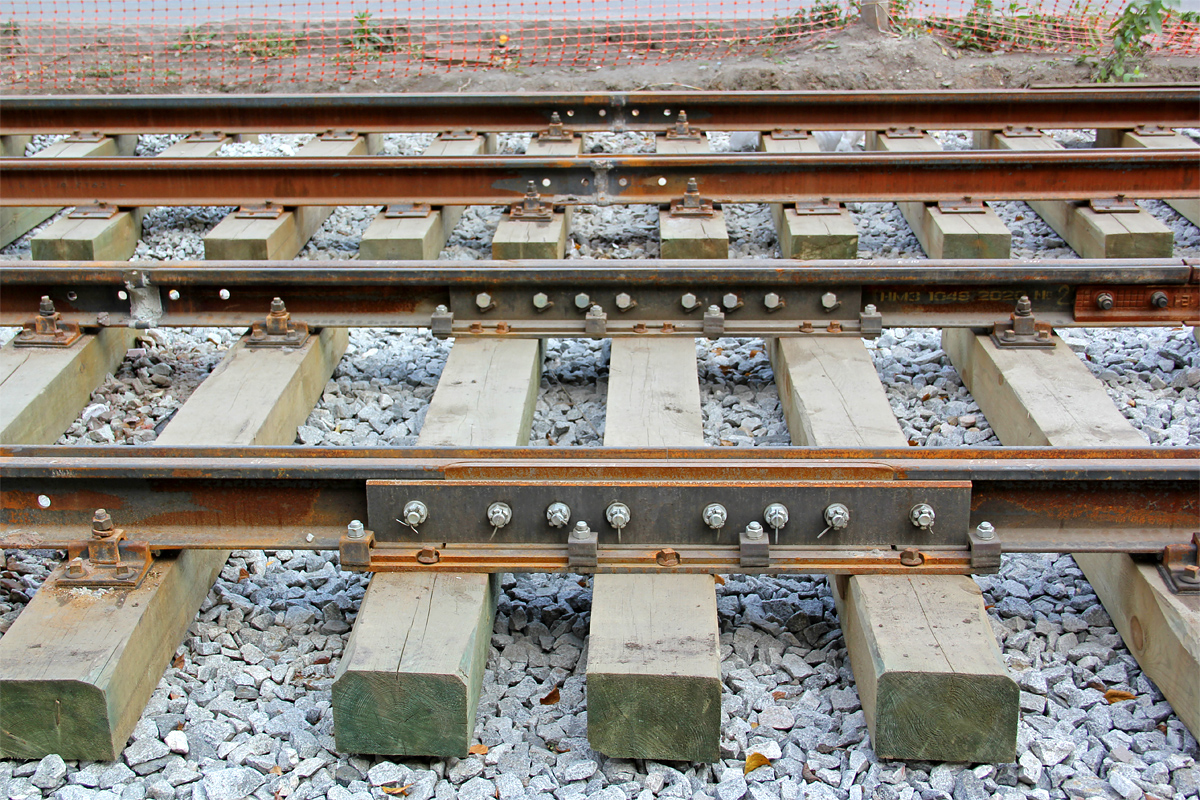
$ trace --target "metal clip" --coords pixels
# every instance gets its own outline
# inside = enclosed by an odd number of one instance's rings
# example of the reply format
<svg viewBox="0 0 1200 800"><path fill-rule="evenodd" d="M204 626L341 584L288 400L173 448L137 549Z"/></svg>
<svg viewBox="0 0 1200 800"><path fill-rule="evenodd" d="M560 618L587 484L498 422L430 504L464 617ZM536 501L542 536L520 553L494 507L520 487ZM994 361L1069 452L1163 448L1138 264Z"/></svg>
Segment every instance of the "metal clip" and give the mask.
<svg viewBox="0 0 1200 800"><path fill-rule="evenodd" d="M435 337L442 338L452 336L453 315L445 305L438 305L431 316L431 331Z"/></svg>
<svg viewBox="0 0 1200 800"><path fill-rule="evenodd" d="M282 299L277 297L272 300L270 311L264 322L254 322L246 343L246 347L300 347L306 342L310 334L308 323L292 321Z"/></svg>
<svg viewBox="0 0 1200 800"><path fill-rule="evenodd" d="M832 202L829 198L824 198L820 201L797 201L794 207L795 213L800 216L821 215L819 216L836 215L840 215L842 212L841 204Z"/></svg>
<svg viewBox="0 0 1200 800"><path fill-rule="evenodd" d="M49 347L60 348L70 346L83 336L79 324L62 322L61 318L49 296L41 296L38 316L24 324L23 328L13 340L14 347Z"/></svg>
<svg viewBox="0 0 1200 800"><path fill-rule="evenodd" d="M595 338L601 338L606 334L607 316L599 305L592 305L585 315L585 333L589 336Z"/></svg>
<svg viewBox="0 0 1200 800"><path fill-rule="evenodd" d="M441 141L468 141L476 139L476 134L470 129L463 129L461 130L453 130L441 133L438 138Z"/></svg>
<svg viewBox="0 0 1200 800"><path fill-rule="evenodd" d="M529 181L524 199L519 203L513 205L510 210L510 219L517 221L540 222L551 222L553 218L553 207L542 202L534 181Z"/></svg>
<svg viewBox="0 0 1200 800"><path fill-rule="evenodd" d="M1008 348L1021 347L1052 348L1057 346L1052 337L1052 327L1048 324L1038 323L1033 315L1031 302L1028 296L1021 296L1009 320L996 322L990 337L997 347Z"/></svg>
<svg viewBox="0 0 1200 800"><path fill-rule="evenodd" d="M996 535L994 526L987 522L981 522L977 527L968 531L968 538L970 549L970 564L973 573L994 573L999 571L1001 563L1002 546L1000 541Z"/></svg>
<svg viewBox="0 0 1200 800"><path fill-rule="evenodd" d="M1158 569L1169 588L1175 593L1190 594L1200 593L1200 533L1193 533L1191 543L1170 545L1164 548L1161 561L1158 565Z"/></svg>
<svg viewBox="0 0 1200 800"><path fill-rule="evenodd" d="M222 142L227 137L223 132L217 131L199 131L199 130L187 136L185 140L189 143L211 143Z"/></svg>
<svg viewBox="0 0 1200 800"><path fill-rule="evenodd" d="M591 530L585 521L580 520L573 527L568 537L567 549L568 553L568 567L573 570L581 568L595 568L598 563L598 533Z"/></svg>
<svg viewBox="0 0 1200 800"><path fill-rule="evenodd" d="M739 552L740 566L748 568L755 568L768 567L770 563L770 540L759 522L751 521L739 536Z"/></svg>
<svg viewBox="0 0 1200 800"><path fill-rule="evenodd" d="M423 203L398 203L387 206L383 213L385 218L425 218L429 216L433 213L433 209L429 204Z"/></svg>
<svg viewBox="0 0 1200 800"><path fill-rule="evenodd" d="M339 541L339 552L340 564L342 568L354 571L366 571L370 569L371 551L375 543L375 536L373 531L365 530L361 522L354 520L348 527L347 531Z"/></svg>
<svg viewBox="0 0 1200 800"><path fill-rule="evenodd" d="M1027 126L1020 127L1012 126L1007 126L1002 130L1002 135L1009 138L1038 138L1043 135L1040 129Z"/></svg>
<svg viewBox="0 0 1200 800"><path fill-rule="evenodd" d="M873 339L881 335L883 318L874 304L867 304L862 312L860 312L860 335L862 338Z"/></svg>
<svg viewBox="0 0 1200 800"><path fill-rule="evenodd" d="M938 201L937 205L937 209L944 214L983 214L987 212L987 208L982 201L974 200L970 197L966 197L961 200L951 201Z"/></svg>
<svg viewBox="0 0 1200 800"><path fill-rule="evenodd" d="M573 133L565 129L560 116L557 112L553 112L551 118L548 129L537 134L537 141L561 141L570 142L575 138Z"/></svg>
<svg viewBox="0 0 1200 800"><path fill-rule="evenodd" d="M714 339L723 335L725 326L725 314L721 310L719 306L711 305L706 310L703 318L702 329L703 333L706 337Z"/></svg>
<svg viewBox="0 0 1200 800"><path fill-rule="evenodd" d="M681 110L678 115L675 125L666 132L665 138L669 140L680 140L699 141L702 137L701 133L691 128L685 111Z"/></svg>
<svg viewBox="0 0 1200 800"><path fill-rule="evenodd" d="M86 132L80 131L75 131L64 139L64 143L98 143L106 139L105 135L97 131Z"/></svg>
<svg viewBox="0 0 1200 800"><path fill-rule="evenodd" d="M1138 213L1142 210L1134 201L1126 199L1122 194L1114 198L1094 198L1088 201L1090 209L1097 213Z"/></svg>
<svg viewBox="0 0 1200 800"><path fill-rule="evenodd" d="M698 184L695 178L689 178L685 190L685 194L681 199L673 200L670 206L670 215L677 217L712 217L716 213L711 199L699 196Z"/></svg>
<svg viewBox="0 0 1200 800"><path fill-rule="evenodd" d="M772 140L802 140L811 138L810 133L806 131L775 129L769 135Z"/></svg>
<svg viewBox="0 0 1200 800"><path fill-rule="evenodd" d="M281 206L270 201L266 201L265 203L257 205L248 205L240 207L234 215L236 218L249 219L277 219L283 214L285 209Z"/></svg>
<svg viewBox="0 0 1200 800"><path fill-rule="evenodd" d="M1176 135L1176 131L1171 128L1167 128L1157 125L1139 125L1134 130L1135 134L1141 136L1172 136Z"/></svg>
<svg viewBox="0 0 1200 800"><path fill-rule="evenodd" d="M94 205L75 207L73 211L68 214L68 218L73 219L110 219L116 216L119 211L118 207L103 202L99 202Z"/></svg>
<svg viewBox="0 0 1200 800"><path fill-rule="evenodd" d="M319 140L327 142L351 142L356 140L360 136L352 130L332 130L332 129L320 134Z"/></svg>
<svg viewBox="0 0 1200 800"><path fill-rule="evenodd" d="M919 139L924 138L925 133L911 126L904 128L889 127L884 134L889 138L894 139Z"/></svg>
<svg viewBox="0 0 1200 800"><path fill-rule="evenodd" d="M57 581L64 586L99 587L132 589L137 587L148 572L153 560L148 544L125 542L124 530L114 527L110 516L105 509L96 509L92 523L92 538L86 543L71 545L68 549L69 563Z"/></svg>

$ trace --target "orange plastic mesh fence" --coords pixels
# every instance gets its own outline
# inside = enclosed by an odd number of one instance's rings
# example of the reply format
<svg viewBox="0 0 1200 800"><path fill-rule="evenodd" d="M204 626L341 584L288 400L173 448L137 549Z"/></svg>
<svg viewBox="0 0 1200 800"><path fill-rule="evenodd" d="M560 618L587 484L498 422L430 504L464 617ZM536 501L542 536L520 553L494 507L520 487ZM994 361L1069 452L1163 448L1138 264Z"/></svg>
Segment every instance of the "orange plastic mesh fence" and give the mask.
<svg viewBox="0 0 1200 800"><path fill-rule="evenodd" d="M311 89L350 82L402 78L451 69L603 68L685 60L698 65L732 55L776 55L835 45L824 40L860 19L860 0L716 0L696 2L657 0L533 0L509 2L474 0L325 0L310 3L263 0L10 0L0 4L0 82L5 90L36 92L147 92L237 89L268 90L281 84L302 84ZM1031 6L999 0L880 0L895 34L930 32L958 48L1101 53L1110 46L1110 25L1129 0L1032 0ZM1167 18L1161 34L1146 40L1151 49L1183 55L1200 55L1200 15L1175 13Z"/></svg>

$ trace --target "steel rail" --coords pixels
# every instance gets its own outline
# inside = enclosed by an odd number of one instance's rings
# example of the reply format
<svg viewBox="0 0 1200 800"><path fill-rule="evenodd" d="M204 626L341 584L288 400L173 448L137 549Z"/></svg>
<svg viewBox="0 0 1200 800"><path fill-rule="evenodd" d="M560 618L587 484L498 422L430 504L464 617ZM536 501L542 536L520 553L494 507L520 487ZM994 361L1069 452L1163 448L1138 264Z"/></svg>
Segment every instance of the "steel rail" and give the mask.
<svg viewBox="0 0 1200 800"><path fill-rule="evenodd" d="M666 566L703 571L738 571L740 563L736 527L714 532L700 523L700 508L718 499L729 507L730 527L760 516L764 498L789 504L792 516L771 548L771 563L747 571L818 569L843 572L900 571L900 549L920 550L922 568L964 573L978 567L975 541L967 532L987 520L999 533L993 551L1116 551L1151 554L1185 542L1200 525L1200 449L1137 448L1102 450L1035 448L1013 449L593 449L577 452L532 448L466 449L437 448L347 449L236 447L160 448L9 446L0 449L0 546L20 548L76 548L87 542L94 507L103 503L128 542L146 549L204 548L329 549L345 545L348 521L362 519L371 531L360 569L445 569L470 563L473 570L568 569L567 533L546 523L546 503L568 499L576 515L599 528L600 571L656 570ZM822 498L845 500L859 524L818 543ZM604 523L603 509L614 497L627 499L635 521L620 535ZM936 506L940 529L919 530L905 518L914 501ZM494 501L511 502L515 521L498 536L483 512ZM428 517L407 527L394 519L411 499L428 503ZM682 563L663 564L664 548L684 554ZM426 547L437 552L433 562L419 561Z"/></svg>
<svg viewBox="0 0 1200 800"><path fill-rule="evenodd" d="M804 92L629 92L462 94L169 95L40 96L12 95L0 97L0 134L69 134L82 129L111 133L189 133L199 130L218 130L225 133L308 132L345 128L361 132L413 132L469 129L480 132L538 131L547 128L555 112L572 131L664 131L685 111L691 123L707 130L835 129L870 130L903 127L946 129L999 129L1009 125L1060 128L1130 128L1143 124L1200 127L1200 86L1183 84L1160 87L1015 90Z"/></svg>
<svg viewBox="0 0 1200 800"><path fill-rule="evenodd" d="M190 205L365 205L420 201L434 205L507 204L521 201L532 183L543 201L555 205L669 203L684 196L689 180L697 180L701 196L723 203L782 202L836 198L841 201L955 201L967 198L996 200L1194 197L1200 190L1200 160L1190 151L1124 150L1070 150L1035 152L979 151L829 154L641 155L565 158L526 156L459 157L225 158L0 159L0 206L55 206L106 203L123 206Z"/></svg>
<svg viewBox="0 0 1200 800"><path fill-rule="evenodd" d="M869 305L880 315L879 327L933 325L941 327L986 326L1008 317L1020 296L1027 296L1039 321L1061 327L1080 325L1171 325L1200 323L1200 262L1185 259L1020 261L897 260L893 261L681 260L662 261L430 262L299 261L281 262L0 262L0 325L25 325L38 314L42 297L50 297L62 322L85 326L248 326L263 319L274 297L283 298L292 317L311 326L431 327L439 305L453 314L449 330L453 335L590 336L584 313L597 306L608 315L604 335L705 336L704 311L714 304L723 310L722 335L793 335L809 327L824 334L833 320L845 335L859 335ZM832 309L823 300L830 291L837 301ZM480 306L481 292L491 301Z"/></svg>

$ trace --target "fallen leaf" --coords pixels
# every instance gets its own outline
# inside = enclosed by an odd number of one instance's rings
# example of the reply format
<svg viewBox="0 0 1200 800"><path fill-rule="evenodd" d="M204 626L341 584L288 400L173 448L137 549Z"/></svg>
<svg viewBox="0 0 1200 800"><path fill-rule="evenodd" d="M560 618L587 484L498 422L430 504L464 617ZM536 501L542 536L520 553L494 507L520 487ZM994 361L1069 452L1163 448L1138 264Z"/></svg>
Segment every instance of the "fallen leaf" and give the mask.
<svg viewBox="0 0 1200 800"><path fill-rule="evenodd" d="M249 577L248 571L244 568L239 568L238 579L239 582L247 580Z"/></svg>
<svg viewBox="0 0 1200 800"><path fill-rule="evenodd" d="M550 692L539 700L539 703L543 705L551 705L560 701L560 692L558 687L554 687Z"/></svg>
<svg viewBox="0 0 1200 800"><path fill-rule="evenodd" d="M183 654L178 654L175 658L172 663L173 668L177 669L181 669L185 664L185 658Z"/></svg>
<svg viewBox="0 0 1200 800"><path fill-rule="evenodd" d="M1106 691L1105 685L1101 682L1097 680L1093 680L1086 684L1087 688L1091 688L1102 693Z"/></svg>
<svg viewBox="0 0 1200 800"><path fill-rule="evenodd" d="M744 768L744 775L747 774L760 767L768 765L771 763L769 759L760 753L755 752L749 755L746 760Z"/></svg>
<svg viewBox="0 0 1200 800"><path fill-rule="evenodd" d="M270 774L278 775L282 775L282 769L279 765L271 767Z"/></svg>
<svg viewBox="0 0 1200 800"><path fill-rule="evenodd" d="M577 581L578 585L583 588L587 588L587 580L586 578L582 578Z"/></svg>
<svg viewBox="0 0 1200 800"><path fill-rule="evenodd" d="M402 786L382 786L380 787L385 794L392 795L407 796L409 787L410 789L413 785L412 783Z"/></svg>
<svg viewBox="0 0 1200 800"><path fill-rule="evenodd" d="M1115 689L1109 689L1104 694L1105 699L1109 704L1113 704L1124 701L1135 699L1136 695L1127 691Z"/></svg>
<svg viewBox="0 0 1200 800"><path fill-rule="evenodd" d="M330 663L330 656L321 656L313 660L312 665L322 665Z"/></svg>
<svg viewBox="0 0 1200 800"><path fill-rule="evenodd" d="M486 755L489 749L487 745L481 744L470 745L468 752L475 755Z"/></svg>
<svg viewBox="0 0 1200 800"><path fill-rule="evenodd" d="M725 579L720 575L714 574L714 580L717 585L725 585L726 583Z"/></svg>
<svg viewBox="0 0 1200 800"><path fill-rule="evenodd" d="M777 700L785 699L787 696L787 692L783 691L776 691L772 693L773 698Z"/></svg>
<svg viewBox="0 0 1200 800"><path fill-rule="evenodd" d="M753 722L755 723L751 723L751 728L754 729L760 726L758 722Z"/></svg>

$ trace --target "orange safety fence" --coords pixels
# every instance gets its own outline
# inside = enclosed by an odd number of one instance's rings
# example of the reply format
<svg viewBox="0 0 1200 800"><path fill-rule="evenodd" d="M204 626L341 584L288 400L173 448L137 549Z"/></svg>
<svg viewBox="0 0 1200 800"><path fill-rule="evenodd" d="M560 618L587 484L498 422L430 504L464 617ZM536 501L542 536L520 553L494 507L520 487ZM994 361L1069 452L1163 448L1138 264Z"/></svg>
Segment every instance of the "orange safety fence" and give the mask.
<svg viewBox="0 0 1200 800"><path fill-rule="evenodd" d="M272 0L10 0L0 5L0 89L25 92L161 92L241 90L267 91L291 84L330 88L361 80L365 90L374 82L455 69L597 68L648 65L681 60L713 63L731 55L783 55L814 46L860 19L860 0L717 0L694 2L655 0L532 0L513 2L471 0L323 0L307 3ZM1101 53L1110 45L1110 25L1129 0L1033 0L1029 6L1015 0L887 0L883 3L894 35L929 33L956 47L985 50ZM1183 55L1200 55L1200 14L1170 13L1160 34L1146 40L1152 50Z"/></svg>

